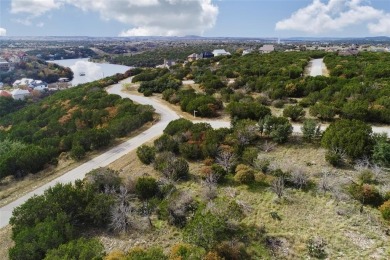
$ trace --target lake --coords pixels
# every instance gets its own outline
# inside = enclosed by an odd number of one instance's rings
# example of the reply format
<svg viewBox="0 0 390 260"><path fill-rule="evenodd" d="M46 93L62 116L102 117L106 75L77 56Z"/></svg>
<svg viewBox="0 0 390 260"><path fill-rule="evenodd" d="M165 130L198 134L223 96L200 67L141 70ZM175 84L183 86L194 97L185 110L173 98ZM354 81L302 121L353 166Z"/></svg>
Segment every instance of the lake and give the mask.
<svg viewBox="0 0 390 260"><path fill-rule="evenodd" d="M76 59L58 60L54 60L48 61L65 67L69 67L73 71L74 75L73 79L70 83L74 86L81 84L90 82L106 77L114 75L117 73L123 73L132 68L132 67L114 64L102 63L89 62L87 57L83 59Z"/></svg>

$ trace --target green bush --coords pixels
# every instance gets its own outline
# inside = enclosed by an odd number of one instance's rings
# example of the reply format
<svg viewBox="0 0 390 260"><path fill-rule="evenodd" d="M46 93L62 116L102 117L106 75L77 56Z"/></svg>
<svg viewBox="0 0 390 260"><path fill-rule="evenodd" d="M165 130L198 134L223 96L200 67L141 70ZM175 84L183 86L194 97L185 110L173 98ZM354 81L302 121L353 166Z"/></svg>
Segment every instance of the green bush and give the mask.
<svg viewBox="0 0 390 260"><path fill-rule="evenodd" d="M283 116L286 117L290 118L293 121L297 121L304 117L306 112L305 112L301 106L297 105L289 105L291 106L287 106L283 111Z"/></svg>
<svg viewBox="0 0 390 260"><path fill-rule="evenodd" d="M142 177L137 180L135 188L136 193L140 198L145 200L148 199L149 199L157 195L159 191L158 183L157 182L154 178L148 177Z"/></svg>
<svg viewBox="0 0 390 260"><path fill-rule="evenodd" d="M48 251L44 259L47 260L59 260L67 259L90 260L102 260L104 255L104 248L102 244L98 240L94 239L90 239L80 238L80 239L71 241L65 244L60 245L58 248L54 249Z"/></svg>
<svg viewBox="0 0 390 260"><path fill-rule="evenodd" d="M253 170L249 167L245 165L241 164L236 167L236 172L234 177L235 181L236 181L241 184L250 184L254 182L255 178Z"/></svg>
<svg viewBox="0 0 390 260"><path fill-rule="evenodd" d="M362 203L362 204L369 205L377 207L383 203L383 199L381 195L377 189L373 185L365 184L359 185L354 183L349 186L349 191L353 198L354 198Z"/></svg>
<svg viewBox="0 0 390 260"><path fill-rule="evenodd" d="M324 259L327 257L326 248L327 242L326 244L325 240L319 237L314 237L316 238L311 238L306 242L306 246L310 256L320 259Z"/></svg>
<svg viewBox="0 0 390 260"><path fill-rule="evenodd" d="M141 145L143 146L138 147L136 153L141 162L147 165L151 164L154 160L156 153L155 149L156 148L145 145Z"/></svg>
<svg viewBox="0 0 390 260"><path fill-rule="evenodd" d="M339 152L332 150L328 150L325 155L325 160L330 164L335 167L339 167L343 166L344 162L344 160L343 156Z"/></svg>
<svg viewBox="0 0 390 260"><path fill-rule="evenodd" d="M191 121L184 118L182 118L175 120L171 121L163 131L164 133L172 136L178 133L182 133L188 131L193 125L193 123Z"/></svg>
<svg viewBox="0 0 390 260"><path fill-rule="evenodd" d="M305 119L301 128L302 133L305 141L310 142L317 140L318 140L322 137L321 136L320 124L316 121L312 119Z"/></svg>
<svg viewBox="0 0 390 260"><path fill-rule="evenodd" d="M374 142L373 142L371 126L361 121L343 119L330 124L324 133L321 142L322 146L328 149L335 149L344 151L347 156L354 160L366 156L370 156L372 151Z"/></svg>
<svg viewBox="0 0 390 260"><path fill-rule="evenodd" d="M382 215L385 220L390 220L390 200L388 200L384 202L379 208L380 211Z"/></svg>
<svg viewBox="0 0 390 260"><path fill-rule="evenodd" d="M292 133L293 132L293 128L287 118L282 117L266 116L264 119L259 121L260 132L271 137L273 141L277 142L278 143L283 143L287 142L289 137Z"/></svg>
<svg viewBox="0 0 390 260"><path fill-rule="evenodd" d="M131 248L127 254L126 259L137 260L168 260L168 257L164 255L163 250L160 248L150 248L145 250L140 248L133 248L132 250Z"/></svg>
<svg viewBox="0 0 390 260"><path fill-rule="evenodd" d="M388 167L390 166L390 144L386 142L377 142L379 143L375 144L373 151L373 160L377 163L383 166Z"/></svg>

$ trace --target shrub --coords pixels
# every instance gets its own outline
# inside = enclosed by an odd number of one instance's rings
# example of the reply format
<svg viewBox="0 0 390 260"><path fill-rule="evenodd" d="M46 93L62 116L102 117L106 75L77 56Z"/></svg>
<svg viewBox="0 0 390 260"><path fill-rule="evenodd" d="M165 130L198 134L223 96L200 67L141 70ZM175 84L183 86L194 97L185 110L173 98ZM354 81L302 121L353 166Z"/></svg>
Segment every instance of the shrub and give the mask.
<svg viewBox="0 0 390 260"><path fill-rule="evenodd" d="M236 173L234 177L235 181L236 181L241 184L249 184L254 182L255 178L253 170L249 167L245 165L241 164L236 167Z"/></svg>
<svg viewBox="0 0 390 260"><path fill-rule="evenodd" d="M139 248L134 248L130 250L129 251L126 258L126 259L137 260L168 260L168 257L164 255L163 250L160 248L154 248L144 249L146 250Z"/></svg>
<svg viewBox="0 0 390 260"><path fill-rule="evenodd" d="M189 160L193 160L200 159L202 158L202 154L201 149L197 143L183 143L179 145L179 151L181 155L185 158Z"/></svg>
<svg viewBox="0 0 390 260"><path fill-rule="evenodd" d="M119 172L113 170L109 168L102 167L91 171L86 174L85 179L88 184L92 186L95 190L100 192L104 192L106 188L112 188L116 190L118 190L121 183L121 179L119 176Z"/></svg>
<svg viewBox="0 0 390 260"><path fill-rule="evenodd" d="M153 95L153 90L151 89L146 89L143 93L143 94L145 97L149 97Z"/></svg>
<svg viewBox="0 0 390 260"><path fill-rule="evenodd" d="M73 158L75 160L80 160L84 158L86 154L85 150L84 150L83 146L79 145L73 145L71 150L70 153L71 158Z"/></svg>
<svg viewBox="0 0 390 260"><path fill-rule="evenodd" d="M342 154L336 151L332 150L328 150L325 155L325 158L328 163L335 167L341 167L344 163L343 157Z"/></svg>
<svg viewBox="0 0 390 260"><path fill-rule="evenodd" d="M213 248L219 241L221 236L226 229L225 222L209 212L201 214L203 210L198 210L196 214L192 220L187 224L183 232L184 240L188 242L204 248L209 249Z"/></svg>
<svg viewBox="0 0 390 260"><path fill-rule="evenodd" d="M159 188L157 182L154 178L148 177L142 177L137 180L135 188L136 190L136 194L142 199L149 199L155 196L156 196L159 191Z"/></svg>
<svg viewBox="0 0 390 260"><path fill-rule="evenodd" d="M390 166L390 144L386 142L379 142L374 146L373 153L373 160L377 163L383 166L388 167Z"/></svg>
<svg viewBox="0 0 390 260"><path fill-rule="evenodd" d="M159 171L163 174L168 178L175 181L181 179L187 179L189 174L189 166L187 162L187 161L182 158L179 158L175 157L173 153L169 152L164 152L162 153L157 155L155 160L154 163L154 168Z"/></svg>
<svg viewBox="0 0 390 260"><path fill-rule="evenodd" d="M138 147L136 153L141 162L147 165L151 164L154 160L156 152L154 147L150 147L146 145L141 145L143 146Z"/></svg>
<svg viewBox="0 0 390 260"><path fill-rule="evenodd" d="M154 141L154 145L155 149L159 152L163 151L167 151L176 153L178 150L178 144L176 140L174 140L172 136L165 134L163 134L163 135Z"/></svg>
<svg viewBox="0 0 390 260"><path fill-rule="evenodd" d="M326 258L327 255L326 250L326 246L327 244L323 238L319 237L314 237L316 238L311 238L306 242L306 246L310 256L317 258L322 259Z"/></svg>
<svg viewBox="0 0 390 260"><path fill-rule="evenodd" d="M302 126L301 129L303 136L304 140L308 142L312 142L312 141L320 139L321 135L320 124L318 124L318 122L312 119L308 119L304 121Z"/></svg>
<svg viewBox="0 0 390 260"><path fill-rule="evenodd" d="M297 121L304 117L306 112L305 112L301 106L297 105L289 105L291 106L287 106L283 111L283 116L286 117L290 118L293 121Z"/></svg>
<svg viewBox="0 0 390 260"><path fill-rule="evenodd" d="M102 244L98 240L92 239L89 240L84 238L79 238L81 239L71 241L65 244L61 245L56 249L49 250L44 259L47 260L52 260L73 259L88 260L93 259L97 260L102 258L104 255L104 248Z"/></svg>
<svg viewBox="0 0 390 260"><path fill-rule="evenodd" d="M377 207L383 203L383 199L381 195L377 189L373 185L365 184L359 185L354 183L349 186L349 191L353 198L354 198L359 201L363 204L367 205L371 205Z"/></svg>
<svg viewBox="0 0 390 260"><path fill-rule="evenodd" d="M266 116L264 119L259 121L260 132L270 136L273 140L274 141L278 143L284 143L286 142L293 131L293 127L292 126L289 122L287 118L282 117Z"/></svg>
<svg viewBox="0 0 390 260"><path fill-rule="evenodd" d="M336 149L344 151L349 158L353 159L357 159L366 156L370 155L373 147L373 143L372 132L371 126L363 122L356 120L351 120L343 119L330 124L324 133L321 142L322 146L329 149Z"/></svg>
<svg viewBox="0 0 390 260"><path fill-rule="evenodd" d="M373 172L367 169L361 171L358 176L361 183L362 184L368 184L375 183L375 177Z"/></svg>
<svg viewBox="0 0 390 260"><path fill-rule="evenodd" d="M388 200L382 204L379 208L380 211L382 215L385 220L390 220L390 200Z"/></svg>
<svg viewBox="0 0 390 260"><path fill-rule="evenodd" d="M172 136L178 133L182 133L190 129L193 125L193 123L187 119L181 118L170 122L164 130L164 133Z"/></svg>

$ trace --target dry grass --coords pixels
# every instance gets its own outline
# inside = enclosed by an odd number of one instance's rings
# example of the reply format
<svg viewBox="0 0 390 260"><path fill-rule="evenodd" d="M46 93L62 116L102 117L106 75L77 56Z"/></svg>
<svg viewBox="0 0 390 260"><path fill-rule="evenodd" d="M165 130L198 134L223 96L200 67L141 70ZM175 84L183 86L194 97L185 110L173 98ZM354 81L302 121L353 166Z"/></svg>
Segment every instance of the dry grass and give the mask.
<svg viewBox="0 0 390 260"><path fill-rule="evenodd" d="M14 245L14 243L11 238L11 226L7 225L9 226L3 227L5 228L0 229L0 259L5 260L9 259L8 256L8 252L10 248Z"/></svg>

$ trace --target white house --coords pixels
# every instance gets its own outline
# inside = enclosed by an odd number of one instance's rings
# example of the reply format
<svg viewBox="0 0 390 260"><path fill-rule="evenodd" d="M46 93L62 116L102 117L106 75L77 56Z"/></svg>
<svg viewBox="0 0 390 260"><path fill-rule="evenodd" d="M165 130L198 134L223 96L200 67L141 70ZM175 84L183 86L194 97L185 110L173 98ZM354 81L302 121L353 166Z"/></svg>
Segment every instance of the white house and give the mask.
<svg viewBox="0 0 390 260"><path fill-rule="evenodd" d="M13 87L18 87L22 85L26 85L27 86L34 82L34 80L32 79L27 78L23 78L19 80L17 80L13 83Z"/></svg>
<svg viewBox="0 0 390 260"><path fill-rule="evenodd" d="M230 52L227 52L223 49L217 49L212 52L215 58L217 56L222 56L231 55Z"/></svg>
<svg viewBox="0 0 390 260"><path fill-rule="evenodd" d="M242 56L249 54L253 52L253 49L247 49L243 51Z"/></svg>
<svg viewBox="0 0 390 260"><path fill-rule="evenodd" d="M33 89L41 92L45 92L48 91L48 86L44 84L40 85L38 85L33 88Z"/></svg>
<svg viewBox="0 0 390 260"><path fill-rule="evenodd" d="M30 96L30 92L27 90L20 89L16 89L12 91L11 94L13 98L13 99L18 100L23 100L27 97Z"/></svg>

